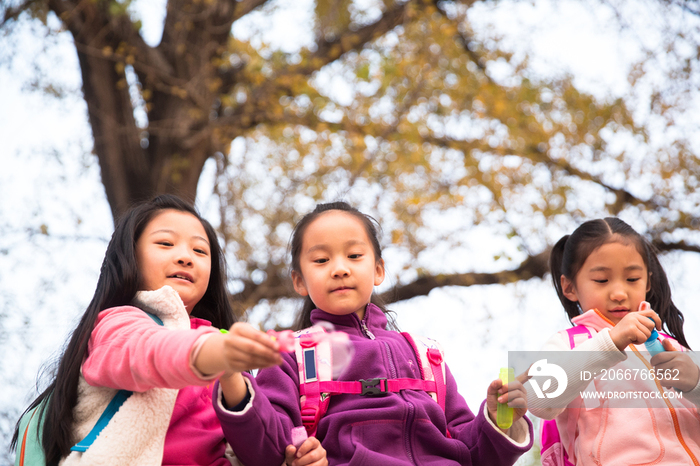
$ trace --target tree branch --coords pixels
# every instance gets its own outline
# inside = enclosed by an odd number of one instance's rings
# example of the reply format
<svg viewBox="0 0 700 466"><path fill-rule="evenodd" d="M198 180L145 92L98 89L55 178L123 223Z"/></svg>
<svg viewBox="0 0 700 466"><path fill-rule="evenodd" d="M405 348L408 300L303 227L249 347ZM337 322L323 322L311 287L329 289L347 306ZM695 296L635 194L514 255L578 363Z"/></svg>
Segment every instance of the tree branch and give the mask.
<svg viewBox="0 0 700 466"><path fill-rule="evenodd" d="M451 274L423 276L410 283L399 285L381 294L381 299L387 304L427 295L434 289L446 286L466 286L496 284L505 284L532 278L542 278L548 271L549 249L537 255L529 257L516 269L490 273L480 273L474 272L458 274ZM231 300L248 308L264 299L274 301L283 298L291 298L298 297L294 291L290 279L282 274L281 268L278 272L268 270L268 279L258 285L249 280L244 280L244 290L231 296Z"/></svg>
<svg viewBox="0 0 700 466"><path fill-rule="evenodd" d="M530 147L518 154L518 155L534 162L544 164L553 173L558 170L578 179L595 183L616 196L616 200L612 207L613 214L617 214L627 205L642 206L651 210L669 207L656 201L654 197L648 200L640 199L624 188L617 188L605 182L599 177L574 167L566 159L553 159L536 147ZM446 137L437 137L425 136L424 140L436 146L460 150L466 154L475 147L472 141L464 141ZM485 147L485 151L505 155L512 153L497 148Z"/></svg>
<svg viewBox="0 0 700 466"><path fill-rule="evenodd" d="M402 285L398 285L392 289L382 293L380 297L387 303L391 303L405 300L420 296L427 296L433 289L446 286L465 286L499 284L506 284L533 278L542 278L548 271L549 249L537 255L528 257L518 268L494 273L476 273L478 272L444 275L435 275L421 277L410 283Z"/></svg>
<svg viewBox="0 0 700 466"><path fill-rule="evenodd" d="M683 10L693 15L700 16L700 6L697 0L666 0L666 3L674 4L678 6Z"/></svg>
<svg viewBox="0 0 700 466"><path fill-rule="evenodd" d="M418 0L417 2L400 2L392 9L384 12L378 21L360 28L355 31L347 30L339 34L337 38L329 41L319 38L316 44L316 51L307 57L304 64L292 67L284 74L299 74L307 76L320 69L327 64L335 61L348 52L360 50L368 43L380 37L401 24L406 18L406 10L412 5L422 5L422 1Z"/></svg>
<svg viewBox="0 0 700 466"><path fill-rule="evenodd" d="M0 27L3 27L7 23L18 18L21 14L29 9L31 4L37 2L37 0L25 0L17 5L13 6L6 7L3 12L2 18L0 21Z"/></svg>
<svg viewBox="0 0 700 466"><path fill-rule="evenodd" d="M368 43L380 37L401 24L407 18L406 10L412 5L424 5L423 1L419 0L414 2L405 2L399 3L392 9L387 11L375 22L355 30L348 29L338 34L337 38L333 40L318 39L316 46L316 51L306 56L301 65L293 65L277 71L274 76L266 80L266 84L257 87L256 91L260 91L265 95L269 95L287 90L284 86L280 86L279 82L292 82L294 76L301 76L308 77L328 64L337 60L348 52L360 50Z"/></svg>
<svg viewBox="0 0 700 466"><path fill-rule="evenodd" d="M236 3L236 5L233 20L234 22L239 19L268 2L268 0L241 0Z"/></svg>
<svg viewBox="0 0 700 466"><path fill-rule="evenodd" d="M700 253L700 246L689 244L684 241L674 242L666 242L658 240L653 240L652 243L658 250L663 252L678 251L682 251Z"/></svg>
<svg viewBox="0 0 700 466"><path fill-rule="evenodd" d="M249 279L243 279L244 288L241 292L231 295L230 300L241 305L245 308L249 308L263 300L275 301L280 299L297 297L296 293L293 288L290 278L285 274L283 266L276 266L269 264L267 272L267 278L261 283L257 284Z"/></svg>
<svg viewBox="0 0 700 466"><path fill-rule="evenodd" d="M473 41L466 33L461 32L457 34L456 40L462 47L471 60L476 64L488 81L493 83L493 81L486 72L486 60L474 50L472 45ZM444 8L441 8L439 0L435 0L435 6L442 16L449 21L456 23L457 30L459 31L459 21L464 19L459 17L457 21L450 18ZM470 6L476 1L470 0L461 2L460 3Z"/></svg>

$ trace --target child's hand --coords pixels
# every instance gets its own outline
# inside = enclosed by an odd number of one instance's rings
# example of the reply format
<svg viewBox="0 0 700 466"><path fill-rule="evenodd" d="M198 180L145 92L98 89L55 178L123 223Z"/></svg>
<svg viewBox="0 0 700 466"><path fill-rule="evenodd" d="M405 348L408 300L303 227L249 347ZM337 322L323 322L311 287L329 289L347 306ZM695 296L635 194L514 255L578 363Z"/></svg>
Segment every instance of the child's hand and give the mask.
<svg viewBox="0 0 700 466"><path fill-rule="evenodd" d="M246 323L238 322L233 325L226 334L223 334L223 354L227 368L227 372L240 372L246 370L269 367L281 364L282 360L279 350L279 344L275 342L266 334L258 330Z"/></svg>
<svg viewBox="0 0 700 466"><path fill-rule="evenodd" d="M651 334L652 329L655 327L661 331L661 321L658 315L650 309L629 313L616 324L610 331L610 336L615 345L620 351L624 351L629 344L641 344L645 342Z"/></svg>
<svg viewBox="0 0 700 466"><path fill-rule="evenodd" d="M656 371L662 371L663 377L658 377L659 383L664 387L672 387L684 392L692 390L697 384L700 377L700 370L687 354L683 352L676 351L670 340L665 339L662 343L666 351L657 354L651 359L651 363L654 367Z"/></svg>
<svg viewBox="0 0 700 466"><path fill-rule="evenodd" d="M223 371L227 376L247 370L272 366L282 364L282 358L279 352L279 345L271 340L269 336L246 323L236 323L230 328L229 333L223 334L219 333L209 336L204 342L194 363L195 367L203 374L213 375Z"/></svg>
<svg viewBox="0 0 700 466"><path fill-rule="evenodd" d="M285 451L285 463L289 466L303 466L307 465L320 466L327 466L328 464L325 450L317 438L313 437L310 437L299 447L298 451L293 445L288 445Z"/></svg>
<svg viewBox="0 0 700 466"><path fill-rule="evenodd" d="M498 402L507 403L509 407L514 408L513 413L513 424L524 416L527 411L526 392L523 383L530 379L526 372L516 377L514 381L504 385L500 379L496 379L491 382L487 390L487 394L486 403L489 416L493 423L497 425L497 408ZM500 429L506 434L509 429Z"/></svg>
<svg viewBox="0 0 700 466"><path fill-rule="evenodd" d="M246 323L236 323L230 328L228 333L218 333L208 336L202 345L194 363L195 368L205 375L211 375L225 373L220 378L221 387L228 406L233 407L243 400L247 392L246 385L241 374L244 370L274 366L282 363L282 358L279 352L279 345L271 340L269 336Z"/></svg>

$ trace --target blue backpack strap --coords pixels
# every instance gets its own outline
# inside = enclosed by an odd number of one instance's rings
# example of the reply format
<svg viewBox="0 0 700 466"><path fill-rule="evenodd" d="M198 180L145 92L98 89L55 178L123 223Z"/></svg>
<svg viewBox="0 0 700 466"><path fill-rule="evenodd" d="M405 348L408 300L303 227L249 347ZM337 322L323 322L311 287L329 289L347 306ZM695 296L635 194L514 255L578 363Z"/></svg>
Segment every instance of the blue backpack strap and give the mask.
<svg viewBox="0 0 700 466"><path fill-rule="evenodd" d="M122 405L132 394L133 392L126 390L119 390L112 399L90 432L79 442L71 448L71 451L85 452L90 447L97 437L106 426ZM160 326L164 326L163 321L156 315L144 311L144 313Z"/></svg>
<svg viewBox="0 0 700 466"><path fill-rule="evenodd" d="M164 324L162 320L157 316L148 312L144 311L145 314L147 315L159 325L162 326L164 326Z"/></svg>
<svg viewBox="0 0 700 466"><path fill-rule="evenodd" d="M85 438L71 448L71 451L85 452L92 444L100 433L107 425L111 419L121 406L132 393L131 391L123 390L119 390L109 403L93 428Z"/></svg>

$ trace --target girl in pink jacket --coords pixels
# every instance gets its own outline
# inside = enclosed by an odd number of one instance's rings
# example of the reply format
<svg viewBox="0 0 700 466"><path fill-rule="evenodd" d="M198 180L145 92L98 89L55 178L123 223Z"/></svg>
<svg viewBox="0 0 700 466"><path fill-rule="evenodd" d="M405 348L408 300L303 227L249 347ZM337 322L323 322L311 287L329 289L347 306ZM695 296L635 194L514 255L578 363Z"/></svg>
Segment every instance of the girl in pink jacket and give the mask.
<svg viewBox="0 0 700 466"><path fill-rule="evenodd" d="M247 324L236 323L227 296L225 262L213 228L191 205L174 196L160 196L131 210L120 219L107 249L94 296L67 345L51 385L29 406L44 420L38 436L47 464L136 465L230 465L226 441L212 405L211 390L214 379L239 379L243 370L280 364L279 344ZM91 430L116 393L129 395L87 450L75 447ZM27 437L17 428L13 446ZM230 331L223 334L216 327Z"/></svg>
<svg viewBox="0 0 700 466"><path fill-rule="evenodd" d="M563 451L558 454L568 456L569 464L586 465L659 464L700 465L700 371L683 333L683 315L672 302L669 283L653 246L626 223L616 217L586 221L571 234L560 239L553 249L550 260L551 274L558 296L575 328L556 333L542 349L566 354L549 353L550 363L555 357L568 376L566 388L560 396L545 397L540 390L528 391L528 406L533 414L544 419L555 419ZM654 330L663 328L670 336L661 338L664 351L653 355L644 346ZM555 460L543 452L543 464L562 464L562 458Z"/></svg>

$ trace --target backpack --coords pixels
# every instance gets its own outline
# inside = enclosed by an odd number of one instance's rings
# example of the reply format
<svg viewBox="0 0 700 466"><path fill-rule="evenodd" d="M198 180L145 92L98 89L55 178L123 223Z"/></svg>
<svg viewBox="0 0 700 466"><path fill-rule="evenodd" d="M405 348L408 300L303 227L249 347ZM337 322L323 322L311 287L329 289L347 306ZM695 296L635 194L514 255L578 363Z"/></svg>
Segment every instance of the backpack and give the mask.
<svg viewBox="0 0 700 466"><path fill-rule="evenodd" d="M43 433L44 409L47 404L48 397L35 407L28 411L21 417L18 432L22 435L18 440L18 450L15 461L15 466L46 466L46 460L41 441ZM99 418L95 425L85 438L72 447L71 451L85 452L91 445L121 406L133 392L125 390L119 390L114 396ZM164 325L161 319L151 313L145 313L160 325Z"/></svg>
<svg viewBox="0 0 700 466"><path fill-rule="evenodd" d="M381 378L363 379L356 381L333 381L331 372L333 357L331 345L327 340L313 335L326 331L322 326L313 326L295 333L295 353L298 365L300 386L299 387L302 423L309 436L314 436L320 419L327 411L331 395L343 393L364 396L381 396L391 392L398 392L402 390L424 390L445 410L445 397L446 393L444 352L438 342L428 338L415 336L407 332L401 333L411 346L420 364L421 379L406 378L392 379ZM450 437L449 431L446 436Z"/></svg>
<svg viewBox="0 0 700 466"><path fill-rule="evenodd" d="M555 419L550 420L542 420L540 425L541 433L541 460L543 466L575 466L570 460L560 437L558 426ZM588 328L582 325L566 329L571 349L584 340L592 338L592 334ZM664 333L658 332L666 338L673 340L672 337ZM580 335L585 335L585 338L581 338ZM570 421L570 425L575 423Z"/></svg>
<svg viewBox="0 0 700 466"><path fill-rule="evenodd" d="M569 459L568 455L560 437L559 429L555 419L550 420L542 420L540 425L541 433L541 461L543 466L574 466ZM576 346L577 335L585 335L585 339L593 338L588 327L582 325L566 329L569 339L571 350Z"/></svg>

